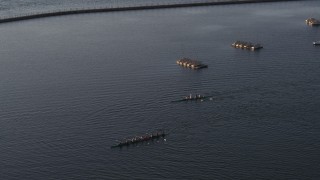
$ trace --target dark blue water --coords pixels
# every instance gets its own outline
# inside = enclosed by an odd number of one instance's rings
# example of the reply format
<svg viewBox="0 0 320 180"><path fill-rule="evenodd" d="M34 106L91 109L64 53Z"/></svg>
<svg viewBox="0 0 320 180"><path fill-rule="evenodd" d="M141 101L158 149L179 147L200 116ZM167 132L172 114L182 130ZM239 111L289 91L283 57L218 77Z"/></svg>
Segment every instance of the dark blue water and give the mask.
<svg viewBox="0 0 320 180"><path fill-rule="evenodd" d="M320 100L320 48L312 46L312 41L320 40L320 28L306 26L304 20L310 17L320 18L318 1L291 2L154 10L62 16L9 23L0 25L0 173L0 179L209 179L315 179L319 178ZM163 127L171 134L164 139L120 149L109 149L115 140L151 131ZM176 66L175 61L182 56L198 59L209 65L208 69L194 71ZM235 49L230 46L236 39L264 44L264 49L257 52ZM214 96L212 101L181 103L169 103L190 93L200 93Z"/></svg>

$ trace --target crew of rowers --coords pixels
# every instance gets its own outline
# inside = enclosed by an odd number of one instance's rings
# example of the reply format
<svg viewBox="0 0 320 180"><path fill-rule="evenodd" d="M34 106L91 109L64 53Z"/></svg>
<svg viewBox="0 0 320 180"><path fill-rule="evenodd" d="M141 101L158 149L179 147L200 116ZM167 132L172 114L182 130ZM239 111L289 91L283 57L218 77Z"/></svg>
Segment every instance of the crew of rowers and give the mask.
<svg viewBox="0 0 320 180"><path fill-rule="evenodd" d="M307 18L309 19L305 20L308 26L309 25L311 26L320 25L320 21L314 18Z"/></svg>
<svg viewBox="0 0 320 180"><path fill-rule="evenodd" d="M185 96L185 98L183 99L189 100L193 100L202 99L206 97L199 94L197 94L193 97L191 93L189 96Z"/></svg>
<svg viewBox="0 0 320 180"><path fill-rule="evenodd" d="M156 134L152 133L153 134L148 134L141 136L137 136L130 138L125 139L117 144L116 146L118 146L118 147L132 144L142 142L151 140L155 138L164 137L166 135L163 130L159 132L156 132Z"/></svg>

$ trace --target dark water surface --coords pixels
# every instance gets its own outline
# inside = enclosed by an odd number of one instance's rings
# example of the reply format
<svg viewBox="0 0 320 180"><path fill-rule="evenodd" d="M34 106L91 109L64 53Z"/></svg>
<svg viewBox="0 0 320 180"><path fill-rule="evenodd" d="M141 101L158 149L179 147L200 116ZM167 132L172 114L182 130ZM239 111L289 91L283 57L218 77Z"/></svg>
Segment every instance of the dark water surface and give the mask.
<svg viewBox="0 0 320 180"><path fill-rule="evenodd" d="M320 18L319 8L320 1L290 2L204 7L196 8L74 15L30 20L0 25L0 179L208 179L316 179L320 177L320 143L320 69L320 48L312 46L312 41L320 40L320 29L306 26L304 20L312 16ZM171 132L166 141L161 140L120 149L109 149L114 140L151 131L162 127ZM181 56L196 58L208 64L210 68L197 71L181 68L174 63ZM262 43L265 47L257 53L233 48L229 45L236 40L242 40ZM181 103L169 103L190 93L201 93L215 96L212 101Z"/></svg>

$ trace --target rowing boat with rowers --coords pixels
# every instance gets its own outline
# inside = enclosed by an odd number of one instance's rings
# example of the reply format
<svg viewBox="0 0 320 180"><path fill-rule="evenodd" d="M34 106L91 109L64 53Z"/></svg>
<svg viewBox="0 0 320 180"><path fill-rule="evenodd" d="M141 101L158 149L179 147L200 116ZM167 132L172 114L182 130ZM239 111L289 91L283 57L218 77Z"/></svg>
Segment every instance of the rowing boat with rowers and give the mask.
<svg viewBox="0 0 320 180"><path fill-rule="evenodd" d="M209 98L211 100L212 100L212 96L206 96L198 94L194 96L193 97L191 93L189 96L182 97L184 98L179 100L173 101L170 102L176 102L191 101L202 101Z"/></svg>
<svg viewBox="0 0 320 180"><path fill-rule="evenodd" d="M118 141L118 143L112 146L111 147L111 148L115 148L120 147L127 146L148 141L161 138L162 136L163 138L167 135L168 135L164 130L160 130L155 132L154 132L150 134L147 133L144 135L137 136L129 138L125 138L124 140L120 141Z"/></svg>

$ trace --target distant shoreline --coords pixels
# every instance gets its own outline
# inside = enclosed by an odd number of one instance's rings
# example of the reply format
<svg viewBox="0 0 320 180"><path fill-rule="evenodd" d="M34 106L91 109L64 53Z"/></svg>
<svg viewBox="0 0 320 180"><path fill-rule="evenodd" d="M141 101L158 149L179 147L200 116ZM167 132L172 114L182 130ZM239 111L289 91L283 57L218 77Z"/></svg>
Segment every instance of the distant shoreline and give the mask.
<svg viewBox="0 0 320 180"><path fill-rule="evenodd" d="M159 9L177 8L190 7L208 6L217 5L223 5L238 4L259 3L271 2L292 1L300 1L298 0L229 0L231 1L217 2L196 2L190 3L174 4L152 5L143 5L127 7L111 7L87 9L81 9L71 10L73 9L62 11L52 12L27 15L18 16L1 19L0 18L0 23L3 23L19 21L32 19L59 16L76 14L95 13L109 12L128 11L144 10Z"/></svg>

